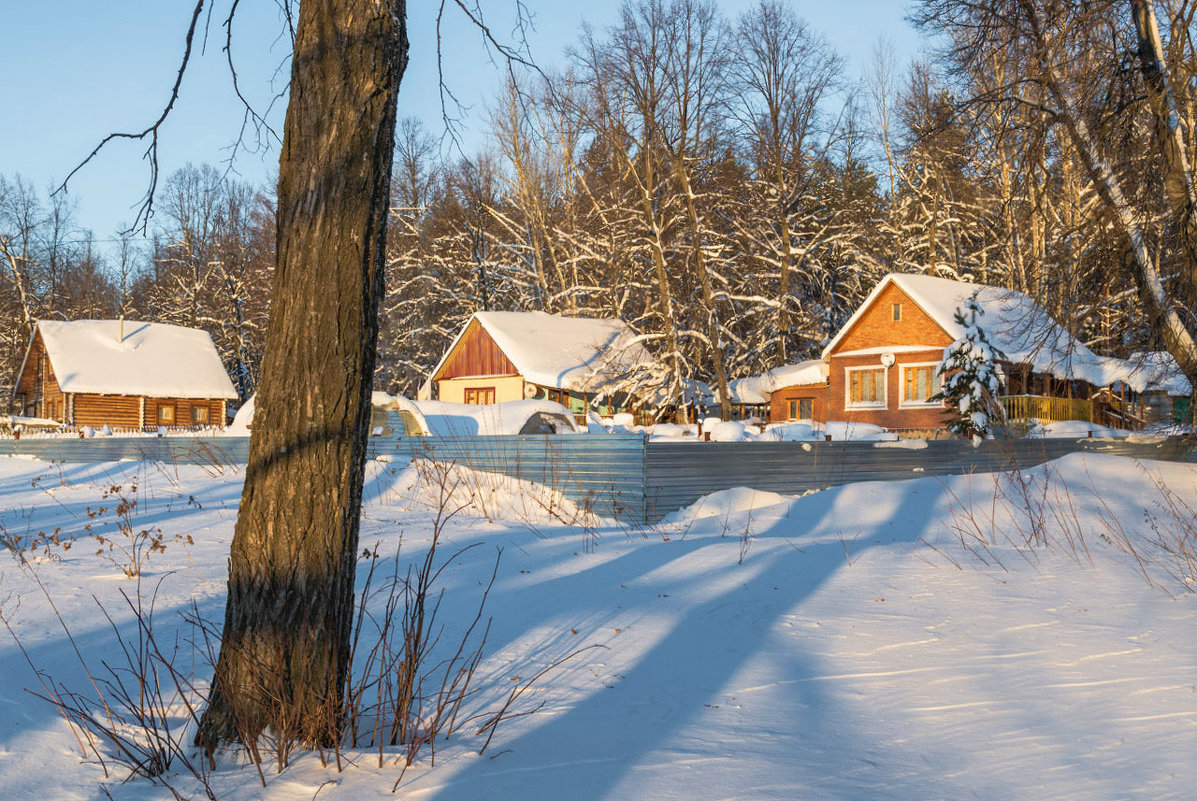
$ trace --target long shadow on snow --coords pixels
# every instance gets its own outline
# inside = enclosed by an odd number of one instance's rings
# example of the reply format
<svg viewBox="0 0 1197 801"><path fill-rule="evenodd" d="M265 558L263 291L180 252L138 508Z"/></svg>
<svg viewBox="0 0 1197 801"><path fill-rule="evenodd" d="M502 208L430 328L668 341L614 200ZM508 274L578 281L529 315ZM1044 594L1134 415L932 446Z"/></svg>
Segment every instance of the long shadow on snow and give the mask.
<svg viewBox="0 0 1197 801"><path fill-rule="evenodd" d="M498 758L472 761L433 797L442 801L497 795L507 781L520 798L537 801L568 797L575 801L602 801L646 754L656 748L686 748L681 735L710 702L715 703L740 668L759 651L777 621L814 592L845 563L843 547L837 540L804 546L802 551L779 547L771 564L749 580L755 585L779 588L776 592L752 594L752 599L768 598L766 604L741 608L749 624L738 628L735 649L719 639L712 623L727 615L726 606L747 603L734 597L742 588L737 586L693 607L677 625L630 668L611 690L598 689L575 706L538 726L509 742L500 736L491 748ZM838 752L864 755L874 746L859 739L864 732L850 732L816 696L802 696L803 679L818 677L813 661L791 656L795 672L789 691L800 696L791 700L811 716L828 720L819 733L837 741ZM880 533L892 533L895 541L914 539L943 496L944 489L927 480L925 492L905 492ZM782 521L757 536L794 535L817 528L831 513L841 491L833 490L805 499L798 507L816 519ZM495 608L543 609L544 619L520 621L525 631L570 610L533 603L510 605L496 597ZM676 698L668 689L670 676L682 676L678 683L686 688L686 699ZM601 566L615 571L619 564L607 563ZM744 786L751 784L751 776L744 776Z"/></svg>

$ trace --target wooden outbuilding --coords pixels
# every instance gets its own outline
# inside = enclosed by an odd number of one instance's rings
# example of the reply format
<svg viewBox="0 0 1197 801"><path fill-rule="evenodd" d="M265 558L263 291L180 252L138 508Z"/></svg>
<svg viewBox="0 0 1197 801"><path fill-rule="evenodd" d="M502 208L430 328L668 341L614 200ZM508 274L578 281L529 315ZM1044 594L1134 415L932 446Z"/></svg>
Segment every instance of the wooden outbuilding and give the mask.
<svg viewBox="0 0 1197 801"><path fill-rule="evenodd" d="M171 325L123 320L41 321L37 322L14 386L11 406L14 413L27 417L53 420L67 426L140 430L162 426L191 428L224 427L227 402L238 397L212 341L207 332Z"/></svg>
<svg viewBox="0 0 1197 801"><path fill-rule="evenodd" d="M591 409L606 413L626 411L631 402L624 389L632 371L652 359L631 329L620 320L566 317L539 312L486 312L476 312L458 335L420 390L420 398L467 404L490 404L523 399L550 400L567 407L581 421Z"/></svg>

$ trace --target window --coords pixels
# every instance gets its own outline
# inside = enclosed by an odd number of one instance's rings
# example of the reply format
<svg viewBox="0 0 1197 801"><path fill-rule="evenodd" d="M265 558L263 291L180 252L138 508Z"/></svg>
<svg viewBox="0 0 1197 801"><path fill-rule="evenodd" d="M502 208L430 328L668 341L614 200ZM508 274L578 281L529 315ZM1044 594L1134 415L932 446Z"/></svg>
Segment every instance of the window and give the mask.
<svg viewBox="0 0 1197 801"><path fill-rule="evenodd" d="M495 403L495 387L482 387L480 388L466 388L464 391L464 403L476 405L486 405Z"/></svg>
<svg viewBox="0 0 1197 801"><path fill-rule="evenodd" d="M902 367L902 381L903 385L902 400L902 405L922 405L930 403L930 398L941 390L940 378L937 374L937 365L931 364L905 366Z"/></svg>
<svg viewBox="0 0 1197 801"><path fill-rule="evenodd" d="M804 420L813 420L813 399L809 398L799 399L799 411L798 418Z"/></svg>
<svg viewBox="0 0 1197 801"><path fill-rule="evenodd" d="M191 407L192 417L192 423L195 425L206 425L209 421L209 408L205 405L195 405Z"/></svg>
<svg viewBox="0 0 1197 801"><path fill-rule="evenodd" d="M891 307L892 321L901 321L902 317L902 303L893 303Z"/></svg>
<svg viewBox="0 0 1197 801"><path fill-rule="evenodd" d="M158 425L173 425L175 422L175 406L172 404L159 404L158 409Z"/></svg>
<svg viewBox="0 0 1197 801"><path fill-rule="evenodd" d="M848 386L848 407L886 407L886 372L884 368L865 368L861 369L847 368Z"/></svg>
<svg viewBox="0 0 1197 801"><path fill-rule="evenodd" d="M798 419L798 400L788 400L788 419L793 420Z"/></svg>

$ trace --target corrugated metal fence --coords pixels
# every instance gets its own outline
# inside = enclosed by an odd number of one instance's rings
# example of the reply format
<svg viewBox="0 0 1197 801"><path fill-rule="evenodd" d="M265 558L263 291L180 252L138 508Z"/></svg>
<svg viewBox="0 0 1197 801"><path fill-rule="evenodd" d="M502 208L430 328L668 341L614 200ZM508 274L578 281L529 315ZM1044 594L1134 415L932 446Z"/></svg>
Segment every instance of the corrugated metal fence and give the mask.
<svg viewBox="0 0 1197 801"><path fill-rule="evenodd" d="M1192 458L1192 445L1173 438L1159 443L1096 440L1030 440L988 441L977 449L962 441L930 441L921 449L880 447L868 442L750 443L649 442L641 434L600 436L382 437L370 439L369 456L424 457L552 486L574 502L601 514L631 521L652 521L709 493L738 486L791 494L863 480L889 480L1003 470L1012 466L1029 467L1077 451L1179 461ZM112 438L79 439L44 439L0 440L0 455L20 454L66 462L148 459L173 463L244 464L248 456L248 438L227 437Z"/></svg>
<svg viewBox="0 0 1197 801"><path fill-rule="evenodd" d="M789 495L859 481L908 479L928 475L955 475L1030 467L1077 451L1106 453L1137 458L1182 461L1188 459L1193 447L1173 438L1157 444L1099 440L1048 439L987 441L976 449L967 441L949 440L929 441L923 449L876 447L878 443L856 442L796 443L787 442L701 443L650 442L647 448L645 489L647 518L655 519L712 492L742 486Z"/></svg>
<svg viewBox="0 0 1197 801"><path fill-rule="evenodd" d="M591 509L599 515L640 522L645 520L645 437L636 434L601 436L540 436L530 435L496 436L372 438L370 456L395 455L403 457L420 457L453 463L534 482L555 488L576 504Z"/></svg>
<svg viewBox="0 0 1197 801"><path fill-rule="evenodd" d="M547 436L371 437L367 456L422 457L460 465L551 486L575 503L601 515L636 521L645 520L645 438L640 434L601 436ZM244 464L248 461L249 441L247 437L179 437L101 437L85 439L49 438L0 439L0 455L25 455L62 462L89 462L128 459L160 461L169 463Z"/></svg>

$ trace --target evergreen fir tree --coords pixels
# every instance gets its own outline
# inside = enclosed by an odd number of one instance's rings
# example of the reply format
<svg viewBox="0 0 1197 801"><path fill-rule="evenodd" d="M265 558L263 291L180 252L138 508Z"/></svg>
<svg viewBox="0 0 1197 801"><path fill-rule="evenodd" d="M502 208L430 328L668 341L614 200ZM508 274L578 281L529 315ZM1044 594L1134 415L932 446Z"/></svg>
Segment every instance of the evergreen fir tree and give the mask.
<svg viewBox="0 0 1197 801"><path fill-rule="evenodd" d="M990 342L979 320L984 314L975 293L955 313L955 322L964 329L964 334L945 350L944 359L936 370L942 381L940 392L931 399L944 401L951 419L949 426L953 432L961 436L972 437L977 443L988 434L993 424L1004 420L1004 413L996 396L1005 378L997 361L1005 358L1005 354Z"/></svg>

